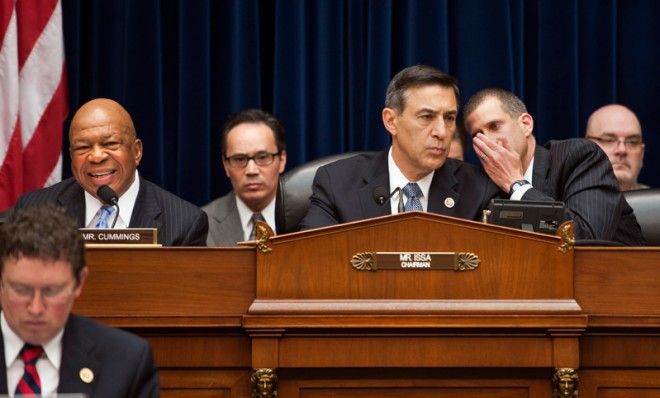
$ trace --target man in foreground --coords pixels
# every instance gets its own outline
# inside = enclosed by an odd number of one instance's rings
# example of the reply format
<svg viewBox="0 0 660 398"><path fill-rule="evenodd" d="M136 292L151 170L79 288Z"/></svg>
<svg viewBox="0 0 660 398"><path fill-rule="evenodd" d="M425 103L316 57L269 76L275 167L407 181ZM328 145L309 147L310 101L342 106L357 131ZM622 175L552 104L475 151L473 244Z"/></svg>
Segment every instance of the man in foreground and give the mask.
<svg viewBox="0 0 660 398"><path fill-rule="evenodd" d="M474 149L488 175L506 197L515 200L555 200L564 202L567 207L566 218L575 221L575 238L613 241L628 245L644 245L640 227L631 209L620 192L610 164L603 152L592 142L582 139L574 139L562 141L550 141L545 147L537 146L533 133L533 119L523 102L512 93L501 89L492 88L480 91L470 98L464 109L466 131L472 135Z"/></svg>
<svg viewBox="0 0 660 398"><path fill-rule="evenodd" d="M1 269L0 292L2 308L0 323L2 338L0 353L3 368L0 372L0 394L14 393L29 396L52 396L56 393L77 393L96 398L135 397L159 397L159 379L149 344L142 339L126 332L108 327L91 320L70 314L75 300L81 293L88 274L85 262L84 243L75 223L62 208L52 204L41 204L18 210L0 228L0 253Z"/></svg>

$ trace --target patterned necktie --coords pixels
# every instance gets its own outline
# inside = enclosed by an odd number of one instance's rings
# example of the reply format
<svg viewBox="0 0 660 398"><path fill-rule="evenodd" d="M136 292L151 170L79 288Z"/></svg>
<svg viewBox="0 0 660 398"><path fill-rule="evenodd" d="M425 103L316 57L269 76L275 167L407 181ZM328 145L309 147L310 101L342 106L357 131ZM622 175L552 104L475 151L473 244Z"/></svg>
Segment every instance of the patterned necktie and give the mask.
<svg viewBox="0 0 660 398"><path fill-rule="evenodd" d="M110 216L114 211L114 207L108 206L104 206L100 208L99 213L99 218L97 222L95 227L98 228L109 228L108 221L110 217Z"/></svg>
<svg viewBox="0 0 660 398"><path fill-rule="evenodd" d="M40 346L36 346L26 343L19 354L24 363L24 373L17 386L15 392L15 396L21 395L28 396L40 396L41 392L41 381L36 368L36 363L43 353L43 348Z"/></svg>
<svg viewBox="0 0 660 398"><path fill-rule="evenodd" d="M265 221L264 217L263 216L260 212L256 213L253 213L252 218L251 216L252 225L252 229L249 240L254 240L256 237L256 222L259 221Z"/></svg>
<svg viewBox="0 0 660 398"><path fill-rule="evenodd" d="M422 205L419 199L422 195L421 190L417 183L408 183L402 189L408 200L405 204L405 211L423 211Z"/></svg>

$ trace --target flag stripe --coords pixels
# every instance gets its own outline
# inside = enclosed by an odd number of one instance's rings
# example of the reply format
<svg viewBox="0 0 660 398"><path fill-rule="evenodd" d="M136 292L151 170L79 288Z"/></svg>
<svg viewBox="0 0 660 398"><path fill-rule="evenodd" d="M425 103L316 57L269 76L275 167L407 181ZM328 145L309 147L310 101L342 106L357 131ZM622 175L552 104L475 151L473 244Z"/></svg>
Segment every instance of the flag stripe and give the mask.
<svg viewBox="0 0 660 398"><path fill-rule="evenodd" d="M61 151L63 136L62 127L68 111L67 96L67 85L60 0L11 0L0 2L0 37L2 46L0 50L0 162L0 212L12 205L21 193L60 181L62 160Z"/></svg>
<svg viewBox="0 0 660 398"><path fill-rule="evenodd" d="M22 69L25 62L32 50L35 44L39 39L55 10L61 8L56 6L58 5L58 0L16 0L16 10L19 23L18 25L19 49L19 68Z"/></svg>
<svg viewBox="0 0 660 398"><path fill-rule="evenodd" d="M67 111L66 100L66 82L65 73L63 72L63 76L59 79L60 83L51 100L41 118L40 122L35 130L29 143L25 148L23 158L24 173L25 175L24 190L27 191L37 189L45 185L53 169L57 164L62 151L62 121L66 116Z"/></svg>

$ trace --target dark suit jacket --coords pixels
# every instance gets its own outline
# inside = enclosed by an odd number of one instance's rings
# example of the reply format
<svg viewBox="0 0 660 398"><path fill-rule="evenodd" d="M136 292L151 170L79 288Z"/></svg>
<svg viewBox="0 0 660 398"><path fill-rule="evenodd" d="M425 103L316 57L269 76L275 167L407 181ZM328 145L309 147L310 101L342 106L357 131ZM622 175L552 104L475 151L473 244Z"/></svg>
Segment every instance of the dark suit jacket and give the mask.
<svg viewBox="0 0 660 398"><path fill-rule="evenodd" d="M532 182L534 187L523 195L524 200L556 200L565 202L567 209L566 218L574 220L576 239L589 239L615 241L628 245L644 245L640 227L631 208L621 193L610 162L607 157L595 143L585 139L571 139L560 141L550 141L543 147L537 146L535 151Z"/></svg>
<svg viewBox="0 0 660 398"><path fill-rule="evenodd" d="M302 229L314 228L390 214L391 207L389 203L379 206L374 198L375 187L381 187L390 192L394 188L389 186L388 151L363 154L329 164L318 169L313 183L310 209L301 223ZM481 210L486 208L489 201L499 191L483 171L472 165L453 159L447 159L443 166L435 172L430 187L427 211L439 214L473 220L481 219ZM455 205L450 208L445 205L445 198L453 198Z"/></svg>
<svg viewBox="0 0 660 398"><path fill-rule="evenodd" d="M133 228L158 228L158 242L165 246L205 246L208 227L208 220L206 214L192 204L166 191L154 184L140 177L140 186L129 225ZM77 220L79 228L85 227L85 208L84 191L74 178L69 178L61 182L49 187L27 193L20 197L15 208L19 208L45 202L55 202L66 208L68 212Z"/></svg>
<svg viewBox="0 0 660 398"><path fill-rule="evenodd" d="M236 197L233 190L226 195L215 200L202 207L202 210L207 213L209 221L209 229L207 239L207 246L235 246L237 242L245 240L240 218L236 202Z"/></svg>
<svg viewBox="0 0 660 398"><path fill-rule="evenodd" d="M106 398L159 397L159 376L154 364L152 351L148 343L144 340L127 332L105 326L86 318L71 315L65 327L62 343L62 359L59 378L58 393L83 393L92 398ZM2 371L0 371L0 393L8 394L7 375L4 358L4 341L0 339L0 354ZM81 368L88 368L94 373L92 383L84 383L79 376Z"/></svg>

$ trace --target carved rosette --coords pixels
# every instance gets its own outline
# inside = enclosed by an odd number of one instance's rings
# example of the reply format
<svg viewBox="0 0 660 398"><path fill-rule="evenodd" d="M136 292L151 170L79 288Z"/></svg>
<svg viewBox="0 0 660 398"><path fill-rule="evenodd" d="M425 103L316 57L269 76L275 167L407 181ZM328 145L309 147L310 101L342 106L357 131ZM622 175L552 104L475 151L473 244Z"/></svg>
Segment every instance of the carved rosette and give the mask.
<svg viewBox="0 0 660 398"><path fill-rule="evenodd" d="M456 254L456 257L454 267L454 271L467 271L476 269L479 265L480 261L479 257L475 254L470 252L462 252Z"/></svg>
<svg viewBox="0 0 660 398"><path fill-rule="evenodd" d="M250 380L252 387L252 398L275 398L278 394L277 390L278 382L278 377L274 370L270 368L260 368L255 370L251 376Z"/></svg>
<svg viewBox="0 0 660 398"><path fill-rule="evenodd" d="M575 369L571 368L557 368L552 378L553 390L552 398L578 398L579 377Z"/></svg>
<svg viewBox="0 0 660 398"><path fill-rule="evenodd" d="M255 234L256 245L257 249L263 253L270 253L272 250L272 245L269 238L275 234L267 223L261 221L257 221L256 227Z"/></svg>
<svg viewBox="0 0 660 398"><path fill-rule="evenodd" d="M377 271L377 265L375 259L375 253L371 252L364 252L360 253L354 255L351 259L351 265L356 269L362 271Z"/></svg>
<svg viewBox="0 0 660 398"><path fill-rule="evenodd" d="M563 253L565 253L573 249L575 245L574 222L572 221L567 221L562 223L557 230L556 235L560 237L562 241L558 249Z"/></svg>

